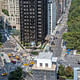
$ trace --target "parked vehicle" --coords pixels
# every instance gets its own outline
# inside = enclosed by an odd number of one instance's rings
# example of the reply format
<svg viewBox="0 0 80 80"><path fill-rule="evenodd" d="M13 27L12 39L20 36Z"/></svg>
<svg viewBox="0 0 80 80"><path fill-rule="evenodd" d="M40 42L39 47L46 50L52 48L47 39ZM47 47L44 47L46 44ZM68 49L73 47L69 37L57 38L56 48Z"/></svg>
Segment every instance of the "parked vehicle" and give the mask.
<svg viewBox="0 0 80 80"><path fill-rule="evenodd" d="M59 31L56 31L56 34L59 34Z"/></svg>
<svg viewBox="0 0 80 80"><path fill-rule="evenodd" d="M80 61L78 61L78 64L80 64Z"/></svg>
<svg viewBox="0 0 80 80"><path fill-rule="evenodd" d="M34 61L30 61L30 64L34 64Z"/></svg>
<svg viewBox="0 0 80 80"><path fill-rule="evenodd" d="M7 73L2 73L1 76L7 76L9 74Z"/></svg>
<svg viewBox="0 0 80 80"><path fill-rule="evenodd" d="M24 64L24 66L28 66L30 64Z"/></svg>
<svg viewBox="0 0 80 80"><path fill-rule="evenodd" d="M34 64L30 64L29 67L32 67L33 65Z"/></svg>
<svg viewBox="0 0 80 80"><path fill-rule="evenodd" d="M10 61L14 64L16 64L16 61Z"/></svg>

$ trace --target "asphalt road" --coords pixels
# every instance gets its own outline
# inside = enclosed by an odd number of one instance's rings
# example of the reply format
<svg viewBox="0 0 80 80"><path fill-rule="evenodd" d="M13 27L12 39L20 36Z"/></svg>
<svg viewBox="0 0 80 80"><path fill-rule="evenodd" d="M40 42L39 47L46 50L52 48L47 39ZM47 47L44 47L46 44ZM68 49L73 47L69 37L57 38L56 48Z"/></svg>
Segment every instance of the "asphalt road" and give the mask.
<svg viewBox="0 0 80 80"><path fill-rule="evenodd" d="M61 64L65 65L66 66L71 66L72 68L76 67L80 67L80 64L78 64L78 61L80 61L80 56L68 55L67 55L63 58L65 59L58 59L58 63Z"/></svg>
<svg viewBox="0 0 80 80"><path fill-rule="evenodd" d="M59 38L54 40L55 45L53 49L54 55L56 57L61 57L62 51L61 45L63 32L65 32L66 26L66 24L64 22L60 25L57 26L60 27L57 31L59 31L58 35L56 32L55 37ZM67 21L63 19L65 22Z"/></svg>
<svg viewBox="0 0 80 80"><path fill-rule="evenodd" d="M8 80L7 77L8 76L1 76L1 74L5 71L4 68L1 68L0 71L0 80Z"/></svg>
<svg viewBox="0 0 80 80"><path fill-rule="evenodd" d="M68 15L71 2L66 10L65 14L63 14L63 16L62 20L59 25L58 24L56 29L58 29L54 32L59 31L58 35L57 33L55 33L55 37L57 37L59 38L54 41L55 45L54 49L53 47L54 56L60 58L62 54L63 49L62 49L61 45L63 32L67 32L67 25Z"/></svg>
<svg viewBox="0 0 80 80"><path fill-rule="evenodd" d="M5 67L6 72L10 72L14 70L17 68L17 66L19 66L22 67L24 69L24 66L23 65L24 64L27 63L27 60L26 59L30 56L26 57L26 58L22 58L20 57L21 56L21 53L25 53L24 51L21 51L19 52L16 49L18 47L20 49L20 47L17 45L17 42L11 36L10 39L8 40L5 39L6 37L5 37L5 32L3 30L2 33L4 33L3 35L3 45L2 48L0 48L0 52L5 52L5 54L8 54L8 53L14 53L14 54L18 54L21 59L21 62L18 61L16 64L10 63L7 64L6 62L4 67ZM3 76L0 76L0 80L7 80L7 76L3 77ZM0 74L5 72L4 70L4 68L1 68ZM29 58L30 61L31 57ZM23 61L22 59L24 59ZM29 78L29 76L27 76ZM22 64L22 63L24 63ZM23 66L23 67L22 66ZM29 66L28 66L29 67Z"/></svg>
<svg viewBox="0 0 80 80"><path fill-rule="evenodd" d="M66 66L71 66L73 69L74 67L80 67L80 64L78 64L78 61L80 61L80 56L76 56L76 55L65 55L65 51L62 49L61 57L58 58L58 62L59 64L62 64ZM68 19L67 17L68 15L67 14L68 14L68 8L65 15L64 15L64 18L63 21L61 23L64 23L65 24L65 23ZM67 25L64 25L65 26L65 28L67 28ZM61 32L63 32L64 30L63 28ZM65 33L67 30L65 29ZM69 5L69 8L70 8L70 5ZM58 43L57 43L59 45ZM60 50L58 52L60 51ZM71 3L70 3L71 4Z"/></svg>
<svg viewBox="0 0 80 80"><path fill-rule="evenodd" d="M62 38L58 39L54 41L55 45L55 47L53 49L54 57L60 57L62 51L61 44L62 39L60 39Z"/></svg>

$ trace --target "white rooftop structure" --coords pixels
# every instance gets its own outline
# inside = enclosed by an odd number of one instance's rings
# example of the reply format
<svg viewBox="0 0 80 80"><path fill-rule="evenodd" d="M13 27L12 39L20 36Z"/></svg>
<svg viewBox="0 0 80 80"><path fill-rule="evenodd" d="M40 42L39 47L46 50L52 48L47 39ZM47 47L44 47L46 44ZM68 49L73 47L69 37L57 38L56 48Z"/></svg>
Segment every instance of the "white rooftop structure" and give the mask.
<svg viewBox="0 0 80 80"><path fill-rule="evenodd" d="M48 70L55 70L56 69L57 57L53 57L53 53L51 52L40 52L38 56L36 57L35 58L36 62L37 60L37 64L34 64L33 69L37 69Z"/></svg>
<svg viewBox="0 0 80 80"><path fill-rule="evenodd" d="M53 55L53 53L51 52L40 52L38 56L36 57L39 59L51 59Z"/></svg>

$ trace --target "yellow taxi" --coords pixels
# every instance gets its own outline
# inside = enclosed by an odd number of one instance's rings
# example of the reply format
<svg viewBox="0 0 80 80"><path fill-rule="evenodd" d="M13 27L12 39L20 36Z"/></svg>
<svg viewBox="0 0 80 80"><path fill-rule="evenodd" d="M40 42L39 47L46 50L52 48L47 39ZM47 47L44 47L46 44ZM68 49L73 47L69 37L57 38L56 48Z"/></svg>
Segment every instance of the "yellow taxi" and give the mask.
<svg viewBox="0 0 80 80"><path fill-rule="evenodd" d="M9 74L7 73L2 73L1 76L7 76Z"/></svg>
<svg viewBox="0 0 80 80"><path fill-rule="evenodd" d="M16 59L19 60L20 60L19 56L16 56Z"/></svg>
<svg viewBox="0 0 80 80"><path fill-rule="evenodd" d="M30 64L34 64L34 61L30 61Z"/></svg>
<svg viewBox="0 0 80 80"><path fill-rule="evenodd" d="M10 53L8 53L8 56L11 57L13 55Z"/></svg>
<svg viewBox="0 0 80 80"><path fill-rule="evenodd" d="M20 58L18 57L20 56L16 56L16 59Z"/></svg>
<svg viewBox="0 0 80 80"><path fill-rule="evenodd" d="M24 66L28 66L30 64L23 64Z"/></svg>

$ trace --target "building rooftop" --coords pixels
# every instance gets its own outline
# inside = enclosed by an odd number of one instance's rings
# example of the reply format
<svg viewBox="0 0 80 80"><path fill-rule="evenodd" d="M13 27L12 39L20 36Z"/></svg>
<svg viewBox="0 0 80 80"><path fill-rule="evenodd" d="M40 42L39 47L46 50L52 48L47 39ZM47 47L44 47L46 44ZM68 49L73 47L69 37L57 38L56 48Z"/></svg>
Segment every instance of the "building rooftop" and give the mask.
<svg viewBox="0 0 80 80"><path fill-rule="evenodd" d="M40 52L38 56L37 55L37 59L51 59L53 57L53 53L51 52Z"/></svg>
<svg viewBox="0 0 80 80"><path fill-rule="evenodd" d="M80 78L80 67L75 67L74 70L74 80L79 80Z"/></svg>
<svg viewBox="0 0 80 80"><path fill-rule="evenodd" d="M52 62L57 62L57 57L52 57Z"/></svg>
<svg viewBox="0 0 80 80"><path fill-rule="evenodd" d="M56 65L54 64L53 63L51 68L45 67L46 68L41 67L37 67L37 64L34 64L32 68L34 70L44 70L55 71L56 69Z"/></svg>

